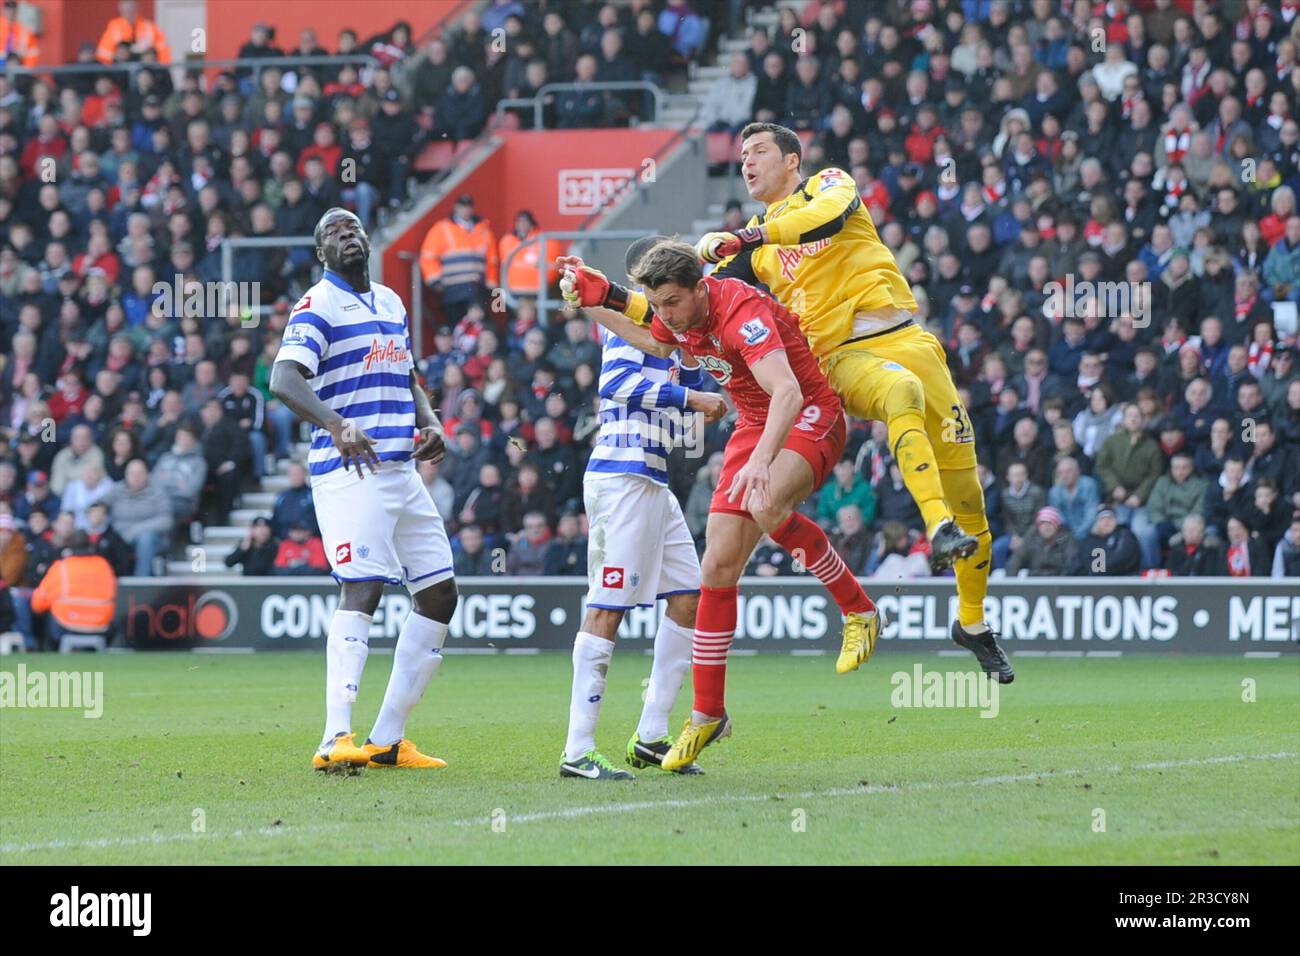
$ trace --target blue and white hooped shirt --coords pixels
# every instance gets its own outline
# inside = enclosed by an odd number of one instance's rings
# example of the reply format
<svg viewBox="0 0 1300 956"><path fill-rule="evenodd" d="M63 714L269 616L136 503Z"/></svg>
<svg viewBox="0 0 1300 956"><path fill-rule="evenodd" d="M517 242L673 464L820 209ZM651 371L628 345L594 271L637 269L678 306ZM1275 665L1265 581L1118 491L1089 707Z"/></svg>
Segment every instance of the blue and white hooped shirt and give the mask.
<svg viewBox="0 0 1300 956"><path fill-rule="evenodd" d="M338 414L355 422L373 441L380 462L411 462L415 443L415 407L409 376L414 367L405 306L395 290L375 282L368 293L358 293L338 274L326 269L323 279L312 287L293 308L275 361L296 361L314 376L308 380L319 399ZM307 466L313 478L340 469L342 461L327 430L314 427Z"/></svg>

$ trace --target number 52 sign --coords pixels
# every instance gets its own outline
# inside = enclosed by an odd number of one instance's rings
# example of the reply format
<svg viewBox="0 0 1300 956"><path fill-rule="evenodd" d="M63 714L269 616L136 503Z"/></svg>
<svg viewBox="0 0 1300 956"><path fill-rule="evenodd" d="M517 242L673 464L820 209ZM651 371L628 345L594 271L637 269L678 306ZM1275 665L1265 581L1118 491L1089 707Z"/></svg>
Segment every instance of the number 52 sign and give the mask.
<svg viewBox="0 0 1300 956"><path fill-rule="evenodd" d="M584 215L597 212L620 193L636 175L635 170L627 168L604 168L600 169L562 169L558 171L558 212L563 215Z"/></svg>

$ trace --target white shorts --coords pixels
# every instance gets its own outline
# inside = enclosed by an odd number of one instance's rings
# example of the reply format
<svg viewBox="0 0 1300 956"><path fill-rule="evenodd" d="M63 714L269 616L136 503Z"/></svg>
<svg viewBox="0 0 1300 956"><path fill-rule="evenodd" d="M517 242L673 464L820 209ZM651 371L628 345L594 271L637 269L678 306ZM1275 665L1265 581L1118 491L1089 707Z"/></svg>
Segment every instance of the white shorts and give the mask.
<svg viewBox="0 0 1300 956"><path fill-rule="evenodd" d="M404 583L412 594L452 577L453 557L444 524L421 478L409 463L382 463L374 475L367 469L362 479L357 479L355 470L336 469L311 481L314 503L324 547L334 578L341 582L382 580L395 585Z"/></svg>
<svg viewBox="0 0 1300 956"><path fill-rule="evenodd" d="M701 580L700 566L693 540L677 500L668 488L635 474L584 481L584 502L589 525L587 606L615 610L654 606L656 600L673 594L699 592Z"/></svg>

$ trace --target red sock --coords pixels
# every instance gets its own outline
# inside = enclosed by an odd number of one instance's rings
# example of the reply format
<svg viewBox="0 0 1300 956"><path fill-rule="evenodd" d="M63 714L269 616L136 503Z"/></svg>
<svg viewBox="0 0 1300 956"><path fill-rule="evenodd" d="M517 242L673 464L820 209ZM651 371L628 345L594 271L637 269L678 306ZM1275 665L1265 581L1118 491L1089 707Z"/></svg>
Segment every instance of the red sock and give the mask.
<svg viewBox="0 0 1300 956"><path fill-rule="evenodd" d="M874 610L874 604L831 545L825 533L816 523L796 511L784 524L771 534L773 540L799 560L826 587L843 613L868 613Z"/></svg>
<svg viewBox="0 0 1300 956"><path fill-rule="evenodd" d="M724 712L724 703L727 654L736 628L738 587L727 588L702 587L696 617L696 627L693 640L693 658L694 710L713 717L720 717Z"/></svg>

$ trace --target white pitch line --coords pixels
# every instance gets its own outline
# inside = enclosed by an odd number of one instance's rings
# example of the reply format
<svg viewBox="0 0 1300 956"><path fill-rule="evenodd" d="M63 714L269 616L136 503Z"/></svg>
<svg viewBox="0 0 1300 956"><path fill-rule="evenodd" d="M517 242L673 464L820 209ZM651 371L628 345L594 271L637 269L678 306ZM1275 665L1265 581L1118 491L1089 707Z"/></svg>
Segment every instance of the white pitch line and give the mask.
<svg viewBox="0 0 1300 956"><path fill-rule="evenodd" d="M1128 770L1164 769L1257 760L1287 759L1300 756L1296 751L1257 755L1233 755L1134 765L1130 767L1115 765L1091 769L1071 769L1010 775L995 775L963 781L925 782L897 785L872 785L808 791L780 795L781 800L797 800L951 789L1038 781L1060 777L1074 777L1092 773L1121 773ZM509 823L532 822L573 818L593 815L638 812L644 810L772 801L776 794L744 794L737 795L593 805L515 815L505 814ZM493 823L491 816L471 819L451 821L454 826L484 826Z"/></svg>
<svg viewBox="0 0 1300 956"><path fill-rule="evenodd" d="M223 834L191 833L177 833L171 834L157 833L146 836L102 838L81 841L57 840L40 843L0 845L0 853L17 853L56 849L94 849L146 845L159 845L177 843L197 843L209 840L239 839L252 836L263 837L283 835L289 832L322 831L349 828L351 823L317 824L302 827L270 826L246 830L240 829Z"/></svg>
<svg viewBox="0 0 1300 956"><path fill-rule="evenodd" d="M873 785L814 790L785 794L740 794L591 805L524 814L505 815L509 824L571 819L596 815L631 813L649 810L765 802L778 798L784 801L929 791L1030 782L1089 774L1182 768L1258 760L1281 760L1300 757L1300 752L1278 752L1269 754L1231 755L1137 764L1128 767L1113 765L1096 768L1070 768L1054 771L980 777L962 781L908 783L896 785ZM153 834L141 837L101 838L81 841L59 840L37 843L0 845L0 855L49 850L101 849L132 846L203 842L345 830L354 825L345 821L333 824L287 825L208 833ZM459 827L491 826L492 816L448 821L431 821Z"/></svg>

